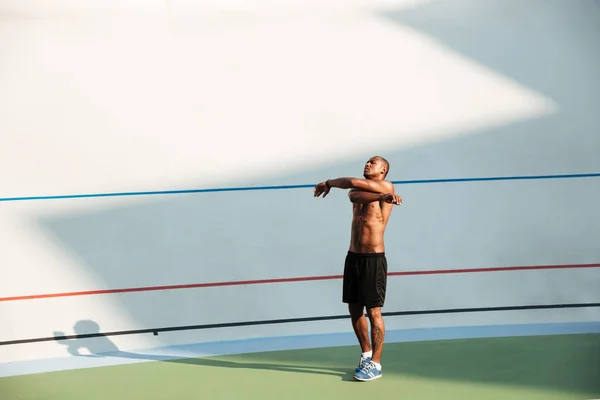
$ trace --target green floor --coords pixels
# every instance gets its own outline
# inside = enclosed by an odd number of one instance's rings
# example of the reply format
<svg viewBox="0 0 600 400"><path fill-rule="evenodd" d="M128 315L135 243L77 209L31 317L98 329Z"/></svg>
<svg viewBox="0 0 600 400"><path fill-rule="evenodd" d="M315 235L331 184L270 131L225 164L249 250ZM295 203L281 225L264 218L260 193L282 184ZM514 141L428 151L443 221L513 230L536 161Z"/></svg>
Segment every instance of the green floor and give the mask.
<svg viewBox="0 0 600 400"><path fill-rule="evenodd" d="M352 371L357 361L357 346L248 354L232 356L155 362L0 378L0 400L43 400L228 399L384 399L531 400L583 400L600 398L600 334L434 341L385 344L383 361L384 373L382 379L366 383L352 381Z"/></svg>

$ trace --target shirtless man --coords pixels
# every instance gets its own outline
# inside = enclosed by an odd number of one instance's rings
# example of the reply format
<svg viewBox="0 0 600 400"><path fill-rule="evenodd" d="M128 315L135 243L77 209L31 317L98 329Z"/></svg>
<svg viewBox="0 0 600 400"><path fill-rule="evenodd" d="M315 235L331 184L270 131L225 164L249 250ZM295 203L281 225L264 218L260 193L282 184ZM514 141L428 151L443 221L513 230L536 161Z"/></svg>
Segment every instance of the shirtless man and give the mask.
<svg viewBox="0 0 600 400"><path fill-rule="evenodd" d="M352 325L362 351L360 361L354 376L358 381L369 381L382 377L381 358L385 329L381 311L385 301L387 278L387 261L385 255L384 234L393 205L402 205L402 199L394 193L394 185L385 179L389 171L389 162L382 157L376 156L368 160L365 166L363 175L365 179L355 178L340 178L327 180L316 185L314 189L314 197L326 197L331 188L350 189L348 194L353 208L353 215L350 246L345 260L342 301L348 304ZM365 307L371 326L371 343L369 339L367 321L364 314Z"/></svg>

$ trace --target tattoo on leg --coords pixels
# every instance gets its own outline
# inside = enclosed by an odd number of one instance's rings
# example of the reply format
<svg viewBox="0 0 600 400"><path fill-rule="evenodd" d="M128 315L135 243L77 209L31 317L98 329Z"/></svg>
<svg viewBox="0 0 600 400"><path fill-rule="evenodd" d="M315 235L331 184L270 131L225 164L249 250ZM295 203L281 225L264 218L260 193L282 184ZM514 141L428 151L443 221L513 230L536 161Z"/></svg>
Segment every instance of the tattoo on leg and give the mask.
<svg viewBox="0 0 600 400"><path fill-rule="evenodd" d="M378 326L374 326L372 329L372 341L373 351L376 352L380 349L383 343L384 337L384 333L382 328Z"/></svg>

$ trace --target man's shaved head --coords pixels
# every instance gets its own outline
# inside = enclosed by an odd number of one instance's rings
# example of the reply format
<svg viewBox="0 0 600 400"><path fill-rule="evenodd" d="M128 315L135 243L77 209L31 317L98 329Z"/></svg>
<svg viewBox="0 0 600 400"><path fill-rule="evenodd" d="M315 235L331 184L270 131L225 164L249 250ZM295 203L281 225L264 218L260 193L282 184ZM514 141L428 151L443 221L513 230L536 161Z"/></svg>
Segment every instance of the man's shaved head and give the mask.
<svg viewBox="0 0 600 400"><path fill-rule="evenodd" d="M372 156L367 162L365 166L364 173L365 178L374 179L385 179L389 172L389 162L384 158L380 156Z"/></svg>

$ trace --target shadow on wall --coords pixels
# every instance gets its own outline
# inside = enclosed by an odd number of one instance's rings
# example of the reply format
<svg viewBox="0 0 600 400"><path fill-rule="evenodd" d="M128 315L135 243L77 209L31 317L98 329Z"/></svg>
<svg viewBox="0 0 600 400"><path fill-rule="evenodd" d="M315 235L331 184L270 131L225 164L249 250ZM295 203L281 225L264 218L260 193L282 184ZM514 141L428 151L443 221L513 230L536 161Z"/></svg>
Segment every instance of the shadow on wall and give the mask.
<svg viewBox="0 0 600 400"><path fill-rule="evenodd" d="M596 79L600 56L597 44L599 9L585 2L487 2L475 1L433 2L406 12L385 11L381 16L394 23L410 26L444 45L524 85L552 98L561 108L554 115L407 149L388 148L382 155L390 160L392 180L469 176L579 173L600 172L600 113L600 80ZM132 199L125 205L42 219L38 223L109 288L131 287L288 276L340 274L349 238L350 206L344 193L334 192L326 200L312 199L312 189L263 192L223 193ZM390 271L431 268L478 267L497 265L599 262L600 251L594 238L600 237L600 216L597 211L598 184L567 182L470 183L396 186L406 203L394 210L387 235ZM305 171L284 177L288 183L312 183L335 176L359 175L364 161L373 154L364 154L359 158L324 169ZM154 326L156 316L145 301L122 302L123 309L142 326ZM247 298L237 305L251 312L267 312L261 299ZM292 312L312 313L294 298L286 307ZM182 314L196 307L180 304ZM401 298L390 310L404 306ZM577 196L571 196L570 185L576 189ZM286 287L279 293L286 298ZM530 11L539 3L535 15Z"/></svg>
<svg viewBox="0 0 600 400"><path fill-rule="evenodd" d="M393 374L481 383L540 388L553 391L592 394L600 394L600 382L597 377L600 372L600 347L599 334L591 335L555 335L531 337L516 337L396 343L387 344L384 354L386 375ZM70 354L78 355L81 348L86 347L93 357L114 357L229 369L270 371L272 379L276 379L279 372L325 375L345 381L354 381L352 377L357 361L356 348L352 346L243 354L231 356L200 358L176 358L172 356L143 354L121 351L105 336L100 336L102 343L90 346L86 340L57 340L63 345L68 346ZM99 333L101 327L95 322L88 319L75 323L76 333ZM176 379L186 379L184 373L178 373ZM192 372L195 381L202 371ZM233 377L228 373L228 378L238 381L239 377Z"/></svg>

